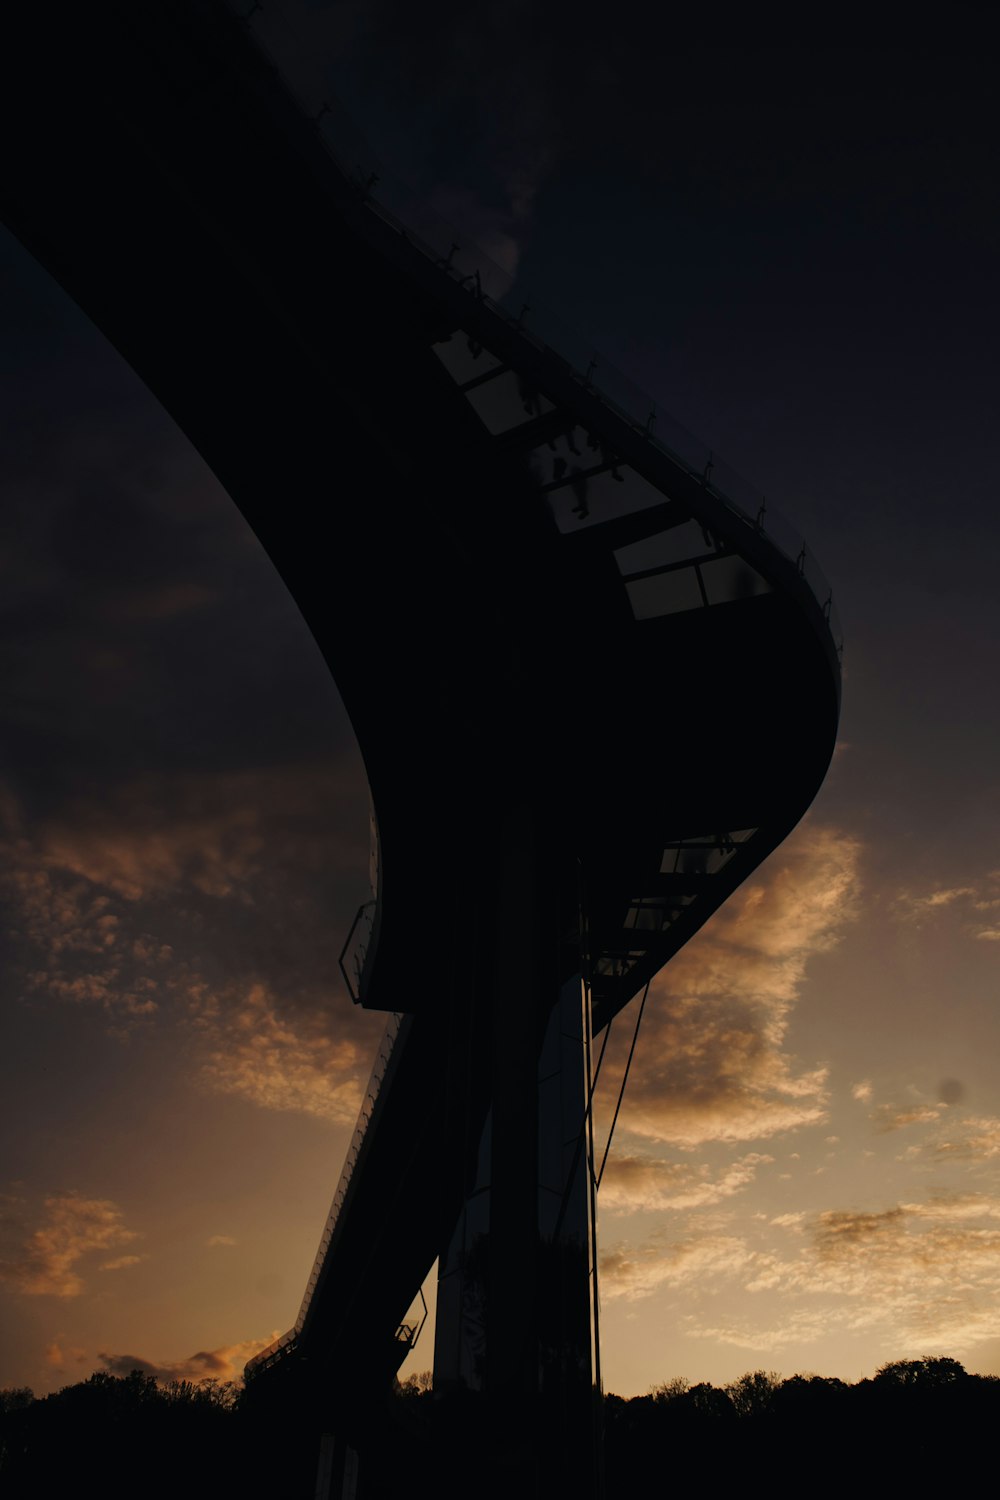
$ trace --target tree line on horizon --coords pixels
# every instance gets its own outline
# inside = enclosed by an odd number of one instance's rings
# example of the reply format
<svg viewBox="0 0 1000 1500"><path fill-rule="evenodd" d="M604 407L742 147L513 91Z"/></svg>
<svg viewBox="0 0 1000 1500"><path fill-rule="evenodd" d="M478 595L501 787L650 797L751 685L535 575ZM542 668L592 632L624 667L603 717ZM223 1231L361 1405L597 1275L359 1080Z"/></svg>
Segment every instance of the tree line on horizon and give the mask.
<svg viewBox="0 0 1000 1500"><path fill-rule="evenodd" d="M781 1460L825 1483L951 1483L971 1470L977 1451L985 1458L1000 1415L1000 1377L969 1374L956 1359L929 1356L885 1363L874 1376L854 1383L812 1374L783 1378L774 1371L754 1370L723 1386L671 1378L638 1397L602 1396L607 1500L625 1500L682 1477L714 1485L746 1478L748 1467ZM103 1496L217 1496L221 1488L249 1496L275 1494L275 1475L281 1473L280 1434L268 1430L265 1406L248 1400L243 1382L158 1382L154 1376L136 1369L126 1376L103 1372L39 1398L28 1387L0 1389L0 1493L8 1500L76 1492L86 1475L99 1476ZM396 1385L399 1442L419 1443L422 1425L431 1441L439 1402L427 1371Z"/></svg>

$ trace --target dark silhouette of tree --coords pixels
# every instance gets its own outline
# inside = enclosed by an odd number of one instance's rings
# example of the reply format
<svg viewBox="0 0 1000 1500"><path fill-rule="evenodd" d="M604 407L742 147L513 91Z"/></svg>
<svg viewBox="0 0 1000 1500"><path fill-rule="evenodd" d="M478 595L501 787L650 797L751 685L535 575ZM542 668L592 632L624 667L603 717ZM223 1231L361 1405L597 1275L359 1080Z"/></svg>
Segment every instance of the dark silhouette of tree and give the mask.
<svg viewBox="0 0 1000 1500"><path fill-rule="evenodd" d="M953 1485L961 1473L956 1454L971 1471L991 1461L990 1438L1000 1418L1000 1379L968 1374L954 1358L928 1357L884 1364L875 1377L852 1384L811 1374L781 1380L773 1371L750 1371L724 1388L676 1377L629 1401L608 1393L603 1402L607 1449L607 1500L627 1500L664 1491L667 1477L718 1494L780 1457L790 1472L811 1472L822 1455L822 1489L896 1490L905 1486L918 1495ZM0 1391L0 1492L5 1500L40 1500L98 1489L103 1500L212 1500L231 1492L251 1500L313 1500L320 1433L341 1430L338 1408L310 1406L305 1388L291 1383L282 1402L232 1383L177 1381L164 1385L137 1369L124 1377L104 1372L39 1400L26 1388ZM432 1393L430 1372L419 1372L385 1395L385 1409L358 1440L362 1451L361 1500L396 1497L400 1472L430 1475L445 1495L472 1492L490 1439L475 1392ZM513 1417L512 1440L529 1441Z"/></svg>
<svg viewBox="0 0 1000 1500"><path fill-rule="evenodd" d="M652 1387L649 1393L653 1400L658 1403L666 1403L685 1395L690 1390L690 1383L685 1377L675 1377L667 1381Z"/></svg>
<svg viewBox="0 0 1000 1500"><path fill-rule="evenodd" d="M135 1369L125 1377L99 1371L86 1380L34 1401L30 1392L5 1393L0 1444L0 1487L6 1500L37 1500L41 1497L76 1494L93 1486L107 1499L165 1500L180 1493L192 1498L214 1496L247 1480L242 1492L255 1495L245 1433L240 1431L238 1391L231 1384L175 1382L164 1388L149 1374Z"/></svg>
<svg viewBox="0 0 1000 1500"><path fill-rule="evenodd" d="M745 1374L724 1388L738 1416L746 1418L759 1417L771 1411L775 1393L781 1384L781 1377L777 1372L759 1370Z"/></svg>
<svg viewBox="0 0 1000 1500"><path fill-rule="evenodd" d="M35 1399L33 1390L29 1387L20 1387L0 1388L0 1415L4 1415L8 1412L19 1410L30 1405Z"/></svg>
<svg viewBox="0 0 1000 1500"><path fill-rule="evenodd" d="M952 1358L926 1356L919 1359L892 1361L881 1366L874 1377L875 1381L900 1386L919 1387L923 1389L934 1388L968 1380L968 1375L961 1363Z"/></svg>
<svg viewBox="0 0 1000 1500"><path fill-rule="evenodd" d="M678 1409L685 1410L700 1421L723 1422L730 1421L736 1413L727 1390L703 1382L690 1387L676 1404Z"/></svg>

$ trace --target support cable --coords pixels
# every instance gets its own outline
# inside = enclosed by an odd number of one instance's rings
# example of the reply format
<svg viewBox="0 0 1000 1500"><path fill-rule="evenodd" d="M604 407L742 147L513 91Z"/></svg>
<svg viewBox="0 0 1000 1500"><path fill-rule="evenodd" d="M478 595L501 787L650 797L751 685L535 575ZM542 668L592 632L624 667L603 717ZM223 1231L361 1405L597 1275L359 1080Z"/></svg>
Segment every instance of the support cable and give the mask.
<svg viewBox="0 0 1000 1500"><path fill-rule="evenodd" d="M641 1022L651 983L651 978L646 984L638 1012L632 1040L612 1121L600 1168L596 1180L596 1187L599 1191L624 1096L628 1078L635 1050Z"/></svg>
<svg viewBox="0 0 1000 1500"><path fill-rule="evenodd" d="M589 1066L589 1040L587 1045L588 1061L587 1095L585 1111L577 1139L572 1162L565 1182L552 1239L557 1240L562 1228L580 1161L586 1149L588 1178L593 1184L593 1102L598 1079L612 1029L613 1017L606 1025L596 1066L591 1077ZM589 1038L591 994L591 966L589 954L589 928L586 916L586 902L582 891L582 871L580 877L581 886L579 900L580 905L582 946L581 978L586 996L587 1016L586 1025Z"/></svg>

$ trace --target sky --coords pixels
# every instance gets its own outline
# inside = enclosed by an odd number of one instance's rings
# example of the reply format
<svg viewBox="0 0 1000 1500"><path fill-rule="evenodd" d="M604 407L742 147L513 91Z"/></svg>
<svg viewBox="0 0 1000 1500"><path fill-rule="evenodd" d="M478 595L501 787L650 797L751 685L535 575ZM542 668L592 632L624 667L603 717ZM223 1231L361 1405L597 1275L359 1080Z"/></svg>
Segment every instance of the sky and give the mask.
<svg viewBox="0 0 1000 1500"><path fill-rule="evenodd" d="M599 1202L604 1386L627 1396L676 1376L722 1383L754 1367L860 1378L890 1359L940 1352L1000 1374L1000 701L994 687L1000 657L996 107L976 12L958 12L944 35L748 36L729 26L653 28L643 5L597 6L297 4L264 7L271 42L302 88L338 100L387 176L489 249L533 305L548 306L761 489L804 533L832 582L846 641L841 735L828 778L802 825L654 983ZM0 1016L0 1382L50 1390L101 1368L226 1378L295 1318L382 1023L350 1005L335 959L367 884L368 801L364 770L333 681L283 584L220 486L138 379L13 239L0 238L4 402L0 411L0 724ZM629 1040L628 1012L611 1037L597 1117L607 1123ZM427 1333L409 1368L431 1364Z"/></svg>

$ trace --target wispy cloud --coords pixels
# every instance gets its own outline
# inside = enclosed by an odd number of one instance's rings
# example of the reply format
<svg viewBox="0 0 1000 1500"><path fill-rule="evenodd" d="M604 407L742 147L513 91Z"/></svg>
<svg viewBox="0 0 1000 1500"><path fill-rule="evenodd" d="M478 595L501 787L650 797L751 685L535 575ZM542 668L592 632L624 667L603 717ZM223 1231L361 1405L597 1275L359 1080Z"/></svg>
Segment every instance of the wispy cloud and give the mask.
<svg viewBox="0 0 1000 1500"><path fill-rule="evenodd" d="M194 995L195 1015L208 1056L199 1069L204 1085L269 1110L300 1112L338 1125L353 1122L361 1102L362 1052L351 1038L332 1039L324 1016L297 1016L281 1010L267 986L258 983L237 999L228 994L221 1005L215 996L203 991Z"/></svg>
<svg viewBox="0 0 1000 1500"><path fill-rule="evenodd" d="M936 1158L975 1162L991 1161L1000 1156L1000 1119L988 1116L967 1116L947 1121L941 1130L924 1143L923 1150L929 1155Z"/></svg>
<svg viewBox="0 0 1000 1500"><path fill-rule="evenodd" d="M620 1245L600 1254L599 1270L602 1295L610 1300L621 1298L632 1300L644 1298L666 1285L675 1287L718 1276L730 1277L745 1270L752 1262L752 1254L738 1238L718 1235L666 1244L654 1240L635 1248Z"/></svg>
<svg viewBox="0 0 1000 1500"><path fill-rule="evenodd" d="M996 912L1000 907L1000 872L992 870L980 877L978 883L936 888L930 892L920 893L910 890L900 890L892 904L892 910L897 919L917 927L923 927L949 909L954 909L961 914L967 934L981 940L992 941L1000 939L1000 928L982 925L983 916L973 917L972 913Z"/></svg>
<svg viewBox="0 0 1000 1500"><path fill-rule="evenodd" d="M37 941L57 949L77 941L90 949L109 945L101 934L101 918L116 897L129 904L187 890L218 899L231 897L253 905L255 883L264 872L265 860L291 863L309 852L309 812L318 823L339 791L335 767L291 766L265 771L145 778L121 784L110 798L98 803L82 800L38 825L7 849L14 884ZM116 926L124 910L119 904L105 921Z"/></svg>
<svg viewBox="0 0 1000 1500"><path fill-rule="evenodd" d="M793 1214L776 1216L769 1225L790 1234L792 1255L740 1239L710 1235L678 1247L653 1240L635 1250L619 1248L608 1261L609 1296L646 1297L663 1284L682 1281L686 1265L701 1265L695 1298L714 1312L704 1320L694 1303L688 1334L762 1352L820 1339L836 1328L875 1335L897 1356L928 1350L962 1351L1000 1331L1000 1199L988 1194L966 1194L898 1204L878 1211L830 1210L812 1216ZM743 1295L743 1312L727 1321L719 1321L716 1295L724 1289Z"/></svg>
<svg viewBox="0 0 1000 1500"><path fill-rule="evenodd" d="M30 1206L21 1199L11 1198L6 1201L0 1252L0 1276L11 1289L28 1296L78 1297L84 1290L84 1281L78 1269L79 1261L95 1252L112 1250L136 1240L137 1233L125 1227L122 1210L112 1201L86 1198L75 1192L45 1199L43 1220L34 1230L29 1227ZM104 1263L100 1269L111 1271L135 1264L140 1257L128 1255Z"/></svg>
<svg viewBox="0 0 1000 1500"><path fill-rule="evenodd" d="M253 909L260 924L276 913L276 924L298 928L304 906L314 916L322 884L327 889L335 871L364 878L358 843L342 836L343 825L364 797L351 764L291 764L257 771L164 775L125 782L98 801L82 799L30 824L9 792L0 801L0 852L3 856L2 893L16 910L19 930L53 964L68 954L117 957L124 946L134 959L162 958L171 945L152 935L142 916L156 916L165 900L174 914L180 900L189 904L190 914L229 912L245 924L247 907Z"/></svg>
<svg viewBox="0 0 1000 1500"><path fill-rule="evenodd" d="M140 1255L124 1255L101 1263L99 1267L100 1271L116 1271L130 1268L143 1262L148 1257Z"/></svg>
<svg viewBox="0 0 1000 1500"><path fill-rule="evenodd" d="M705 1142L762 1139L798 1126L821 1123L827 1119L827 1070L819 1064L802 1070L784 1049L790 1016L804 983L809 959L832 948L856 910L860 849L856 840L836 831L807 825L796 833L750 885L739 891L654 982L622 1121L630 1132L690 1147ZM620 1038L609 1047L609 1058L620 1057L628 1041Z"/></svg>
<svg viewBox="0 0 1000 1500"><path fill-rule="evenodd" d="M924 895L919 895L910 891L900 892L895 901L893 908L896 914L901 918L919 923L932 913L951 906L958 902L977 897L978 892L974 886L957 886L946 888L938 888Z"/></svg>
<svg viewBox="0 0 1000 1500"><path fill-rule="evenodd" d="M122 1376L137 1370L162 1382L185 1380L197 1383L212 1380L224 1381L238 1379L247 1361L266 1347L279 1335L276 1329L266 1337L240 1342L210 1350L199 1351L181 1360L170 1362L155 1362L141 1356L126 1353L118 1354L100 1352L98 1356L106 1370L112 1374Z"/></svg>
<svg viewBox="0 0 1000 1500"><path fill-rule="evenodd" d="M340 1124L352 1120L360 1100L360 1084L380 1019L337 999L339 933L325 912L338 860L358 861L358 852L330 855L345 842L333 834L347 799L358 800L351 777L336 764L128 783L102 804L80 803L30 830L15 800L7 795L0 854L8 859L0 890L11 906L22 948L31 956L21 970L25 997L100 1009L112 1035L125 1038L138 1026L174 1026L185 1032L194 1055L191 1076L213 1091L238 1096L262 1108L295 1111ZM343 884L353 895L367 886L360 870Z"/></svg>
<svg viewBox="0 0 1000 1500"><path fill-rule="evenodd" d="M236 1246L237 1241L233 1236L221 1235L211 1235L206 1242L207 1248L228 1247Z"/></svg>
<svg viewBox="0 0 1000 1500"><path fill-rule="evenodd" d="M936 1122L941 1116L943 1107L924 1103L900 1106L888 1103L879 1106L871 1112L869 1117L878 1130L883 1133L892 1132L914 1124L930 1124Z"/></svg>
<svg viewBox="0 0 1000 1500"><path fill-rule="evenodd" d="M82 1365L86 1363L88 1357L87 1350L79 1346L70 1345L65 1347L56 1339L47 1344L44 1353L45 1363L55 1370L63 1370L68 1364Z"/></svg>
<svg viewBox="0 0 1000 1500"><path fill-rule="evenodd" d="M773 1162L773 1157L756 1153L750 1153L733 1162L715 1177L706 1164L695 1165L689 1162L665 1162L649 1156L627 1155L609 1158L601 1186L600 1207L616 1215L640 1211L677 1210L707 1207L737 1194L753 1182L759 1167Z"/></svg>

